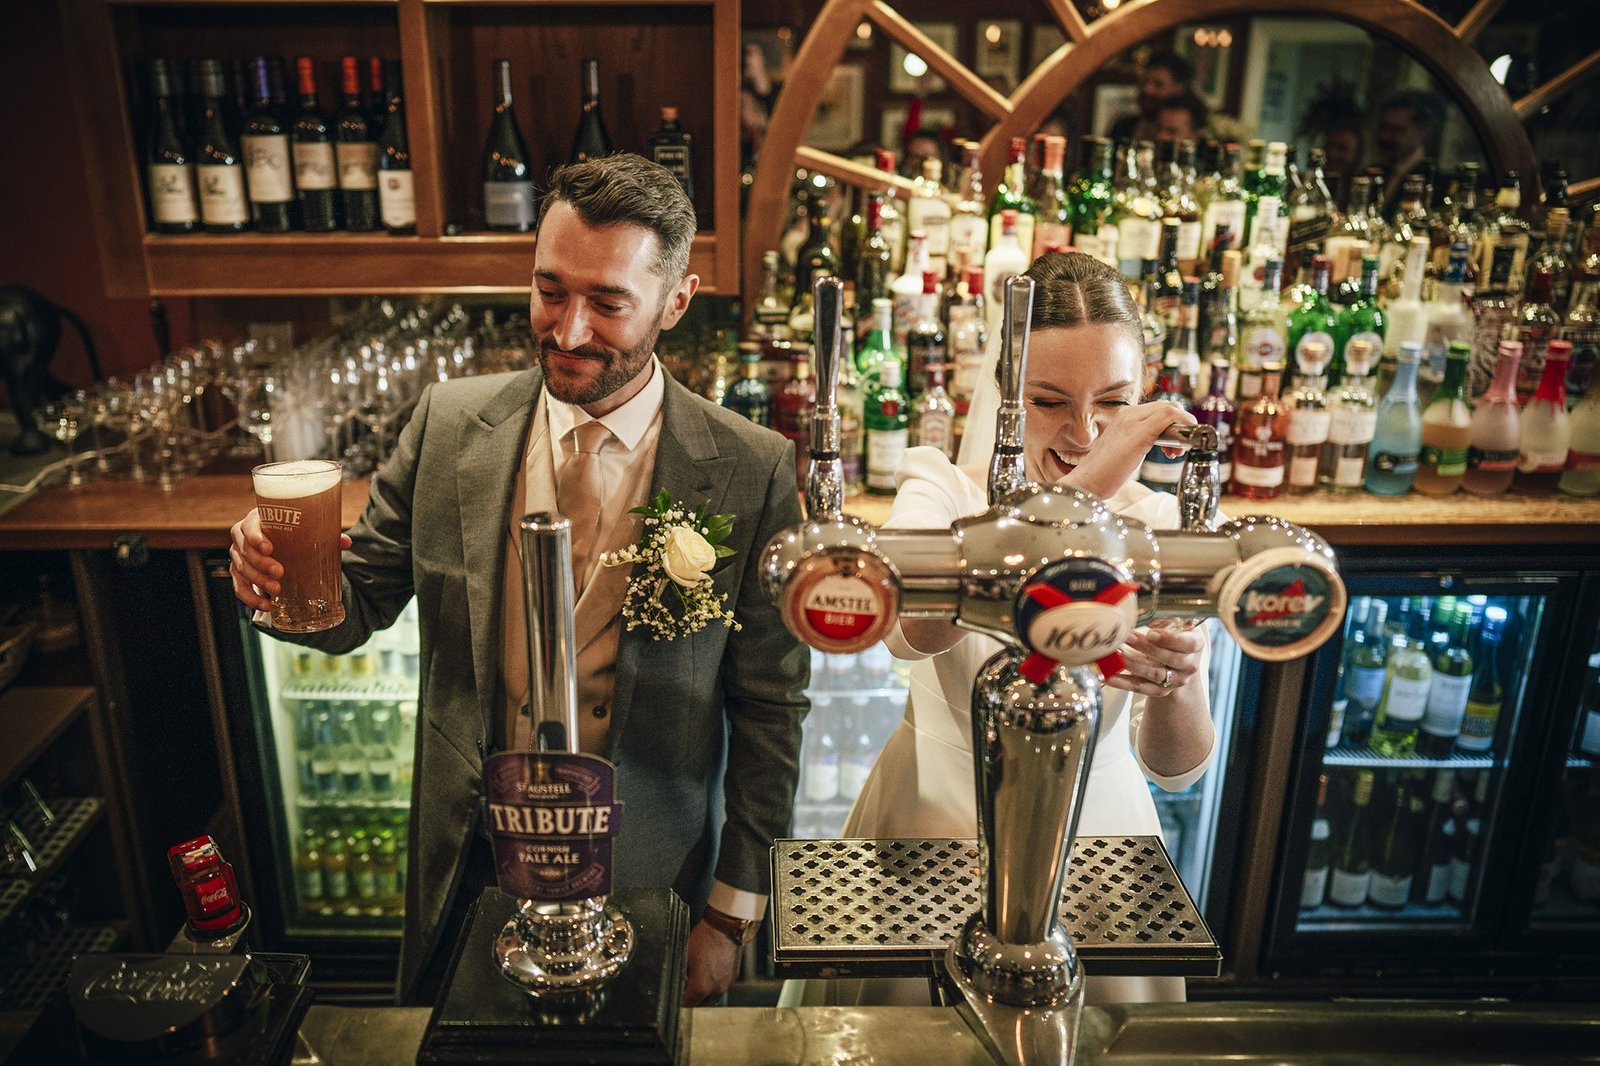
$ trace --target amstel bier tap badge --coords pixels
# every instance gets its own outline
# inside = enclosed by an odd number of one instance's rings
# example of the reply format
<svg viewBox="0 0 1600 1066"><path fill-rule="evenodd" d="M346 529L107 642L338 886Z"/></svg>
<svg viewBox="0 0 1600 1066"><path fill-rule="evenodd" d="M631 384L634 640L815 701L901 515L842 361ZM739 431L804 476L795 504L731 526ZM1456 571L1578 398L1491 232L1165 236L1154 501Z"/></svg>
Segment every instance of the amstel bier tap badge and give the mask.
<svg viewBox="0 0 1600 1066"><path fill-rule="evenodd" d="M787 627L804 642L825 652L846 654L862 651L883 639L898 618L898 587L889 564L874 554L862 552L824 553L807 559L787 586L781 610Z"/></svg>
<svg viewBox="0 0 1600 1066"><path fill-rule="evenodd" d="M619 828L622 805L615 798L615 767L605 759L579 753L500 753L485 761L486 819L493 846L499 890L516 899L558 902L608 895L611 890L613 841Z"/></svg>

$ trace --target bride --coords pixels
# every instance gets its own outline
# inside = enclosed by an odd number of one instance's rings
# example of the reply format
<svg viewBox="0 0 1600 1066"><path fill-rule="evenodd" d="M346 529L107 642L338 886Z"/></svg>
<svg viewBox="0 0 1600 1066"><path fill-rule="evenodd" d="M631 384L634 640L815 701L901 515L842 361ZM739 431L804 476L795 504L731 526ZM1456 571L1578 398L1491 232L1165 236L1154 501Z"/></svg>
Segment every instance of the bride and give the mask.
<svg viewBox="0 0 1600 1066"><path fill-rule="evenodd" d="M1024 274L1036 282L1024 392L1026 468L1031 481L1075 487L1101 497L1116 512L1158 529L1179 527L1176 497L1146 489L1135 478L1157 436L1171 423L1195 421L1180 405L1168 401L1139 403L1144 340L1137 311L1118 272L1091 257L1073 252L1041 255ZM939 620L902 620L885 642L897 657L913 661L907 709L878 758L841 834L847 838L973 837L977 835L970 709L972 680L999 643ZM1213 758L1214 737L1208 695L1209 646L1200 628L1140 628L1122 650L1127 668L1107 681L1099 732L1078 827L1079 835L1160 835L1159 819L1146 780L1174 793L1197 781ZM910 449L898 471L895 502L885 528L939 529L988 507L986 481L999 397L993 374L997 345L991 345L957 464L932 447ZM799 991L805 1002L927 1004L926 980L874 979L786 990L785 1004ZM1090 977L1085 990L1089 1003L1184 999L1183 978Z"/></svg>

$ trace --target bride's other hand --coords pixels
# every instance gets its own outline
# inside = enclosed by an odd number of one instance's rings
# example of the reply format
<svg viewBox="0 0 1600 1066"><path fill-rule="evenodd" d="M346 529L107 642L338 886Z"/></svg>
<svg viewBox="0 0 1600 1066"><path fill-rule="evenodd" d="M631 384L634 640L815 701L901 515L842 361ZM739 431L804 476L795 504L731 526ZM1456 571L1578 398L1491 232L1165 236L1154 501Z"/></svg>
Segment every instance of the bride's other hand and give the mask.
<svg viewBox="0 0 1600 1066"><path fill-rule="evenodd" d="M1156 698L1171 697L1181 692L1202 675L1206 637L1203 628L1185 629L1156 626L1137 628L1121 651L1126 665L1123 671L1106 680L1106 686Z"/></svg>
<svg viewBox="0 0 1600 1066"><path fill-rule="evenodd" d="M1144 459L1157 438L1173 423L1195 424L1195 418L1179 404L1171 401L1157 401L1123 407L1111 418L1089 448L1083 460L1057 483L1090 493L1103 499L1111 497L1137 476Z"/></svg>

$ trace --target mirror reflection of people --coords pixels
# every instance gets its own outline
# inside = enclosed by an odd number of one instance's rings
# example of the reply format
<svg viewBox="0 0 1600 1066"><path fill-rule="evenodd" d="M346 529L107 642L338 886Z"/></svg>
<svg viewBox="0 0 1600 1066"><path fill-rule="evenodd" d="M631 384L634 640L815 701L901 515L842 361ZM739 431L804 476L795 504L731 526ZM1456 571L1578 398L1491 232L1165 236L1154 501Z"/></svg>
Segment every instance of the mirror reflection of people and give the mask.
<svg viewBox="0 0 1600 1066"><path fill-rule="evenodd" d="M1337 176L1335 184L1337 197L1342 203L1348 189L1348 179L1361 172L1363 150L1363 136L1357 119L1335 122L1323 133L1323 148L1325 155L1324 174L1331 179Z"/></svg>
<svg viewBox="0 0 1600 1066"><path fill-rule="evenodd" d="M801 521L790 442L695 395L665 374L654 352L659 333L681 320L700 281L687 270L696 224L693 206L666 168L625 153L562 168L552 175L538 221L529 310L540 365L521 373L457 378L426 389L392 456L373 479L365 514L350 532L342 559L345 623L324 633L284 638L337 655L359 647L417 597L422 662L412 818L398 992L402 1003L434 1002L470 904L496 878L480 812L484 757L494 751L530 751L526 634L515 521L530 511L558 511L573 520L579 590L575 614L581 750L613 760L625 813L615 845L615 888L673 888L698 918L688 934L686 1006L718 1000L737 974L741 944L764 912L771 842L787 832L798 770L810 659L758 587L759 556L771 537ZM729 557L709 571L741 628L713 624L692 635L656 641L647 629L624 631L620 614L632 567L603 567L599 555L637 542L640 519L630 511L659 490L687 507L734 515ZM254 510L231 531L234 594L248 607L263 609L282 574Z"/></svg>
<svg viewBox="0 0 1600 1066"><path fill-rule="evenodd" d="M1039 484L1071 486L1099 495L1115 512L1167 530L1179 525L1176 497L1146 489L1135 478L1156 437L1172 423L1195 421L1180 405L1165 401L1139 403L1144 343L1137 310L1117 270L1079 253L1049 253L1036 260L1025 274L1036 282L1024 399L1026 410L1024 449L1028 477ZM907 710L876 761L841 834L845 838L969 838L977 835L970 707L973 678L1000 644L942 621L903 619L886 641L895 655L912 662ZM1107 681L1099 730L1078 825L1079 835L1161 835L1160 823L1147 783L1178 792L1198 779L1213 760L1215 743L1208 688L1209 648L1204 629L1140 628L1122 650L1128 669ZM933 448L910 448L897 474L897 492L886 528L937 529L987 508L986 483L999 395L994 373L997 345L991 345L957 463ZM926 980L791 983L782 1003L927 1003ZM1183 1000L1183 978L1088 977L1088 1002Z"/></svg>
<svg viewBox="0 0 1600 1066"><path fill-rule="evenodd" d="M1436 153L1438 136L1443 126L1446 113L1444 102L1434 93L1409 89L1391 96L1378 105L1374 136L1375 163L1383 168L1386 194L1382 210L1385 217L1390 217L1407 175L1414 172L1421 173L1424 159Z"/></svg>
<svg viewBox="0 0 1600 1066"><path fill-rule="evenodd" d="M1147 59L1141 68L1136 85L1138 106L1137 113L1123 117L1112 124L1108 135L1114 140L1153 139L1155 135L1156 113L1158 106L1167 99L1192 90L1194 68L1188 61L1170 52L1158 52Z"/></svg>
<svg viewBox="0 0 1600 1066"><path fill-rule="evenodd" d="M1186 91L1160 101L1155 110L1154 139L1159 142L1177 141L1197 141L1204 136L1209 116L1207 105L1194 94Z"/></svg>

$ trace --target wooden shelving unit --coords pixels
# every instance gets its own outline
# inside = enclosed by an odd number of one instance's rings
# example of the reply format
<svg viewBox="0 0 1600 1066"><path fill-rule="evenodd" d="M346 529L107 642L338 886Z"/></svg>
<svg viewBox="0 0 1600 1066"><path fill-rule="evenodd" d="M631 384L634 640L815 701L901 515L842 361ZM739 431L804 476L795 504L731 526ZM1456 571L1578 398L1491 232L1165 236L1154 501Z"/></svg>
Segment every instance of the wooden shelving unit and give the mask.
<svg viewBox="0 0 1600 1066"><path fill-rule="evenodd" d="M34 687L14 686L0 693L0 736L6 739L0 747L0 789L7 787L24 771L92 704L96 697L93 688L73 686L44 686Z"/></svg>
<svg viewBox="0 0 1600 1066"><path fill-rule="evenodd" d="M739 286L738 82L740 69L738 0L633 0L500 3L489 0L275 0L63 0L66 40L107 294L118 297L294 296L381 293L521 293L530 285L534 237L483 231L477 168L489 118L489 61L500 56L512 59L517 116L529 145L536 180L565 157L579 109L579 60L592 56L601 60L603 107L616 146L642 151L663 105L676 104L695 143L696 203L702 222L690 259L705 292L735 294ZM143 66L151 58L235 57L247 53L316 59L324 108L334 96L329 74L345 53L401 59L417 204L417 236L394 238L383 233L192 235L147 234L139 140L144 111Z"/></svg>

